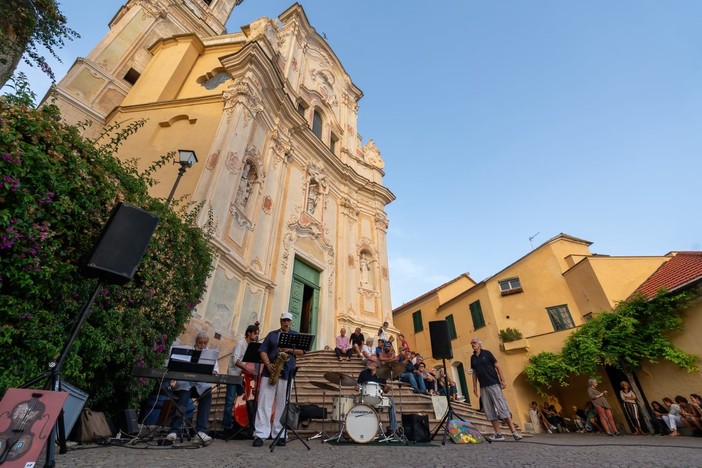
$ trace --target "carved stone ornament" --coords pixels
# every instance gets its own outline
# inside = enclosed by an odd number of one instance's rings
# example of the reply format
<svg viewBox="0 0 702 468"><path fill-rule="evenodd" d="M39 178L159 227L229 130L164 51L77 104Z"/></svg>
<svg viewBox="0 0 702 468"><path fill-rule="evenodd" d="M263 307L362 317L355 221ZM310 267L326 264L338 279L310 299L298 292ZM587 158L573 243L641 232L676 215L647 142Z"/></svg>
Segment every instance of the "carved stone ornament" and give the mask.
<svg viewBox="0 0 702 468"><path fill-rule="evenodd" d="M236 203L235 201L230 204L230 212L233 216L234 221L239 228L247 230L253 232L254 228L252 222L248 219L246 215Z"/></svg>
<svg viewBox="0 0 702 468"><path fill-rule="evenodd" d="M157 18L165 18L167 15L167 7L163 6L160 2L155 2L147 0L135 0L134 4L142 7L143 12L142 19L147 19L148 17Z"/></svg>
<svg viewBox="0 0 702 468"><path fill-rule="evenodd" d="M259 113L263 111L262 99L258 92L261 88L260 82L251 71L247 71L242 78L238 80L225 91L223 92L224 110L229 119L232 115L237 104L240 104L249 112L244 115L245 122L244 127L246 127L249 121L256 117Z"/></svg>
<svg viewBox="0 0 702 468"><path fill-rule="evenodd" d="M278 167L280 161L290 162L293 156L293 141L290 134L290 130L285 126L278 123L278 124L271 134L271 148L276 157L274 161L274 169Z"/></svg>
<svg viewBox="0 0 702 468"><path fill-rule="evenodd" d="M230 174L235 174L236 171L238 167L238 157L236 152L228 152L226 160L225 165Z"/></svg>
<svg viewBox="0 0 702 468"><path fill-rule="evenodd" d="M210 154L207 161L206 165L206 169L211 171L212 170L216 167L220 154L220 150L216 150L216 151Z"/></svg>
<svg viewBox="0 0 702 468"><path fill-rule="evenodd" d="M381 169L385 166L380 156L380 152L372 139L364 146L363 145L364 158L367 163L373 166Z"/></svg>
<svg viewBox="0 0 702 468"><path fill-rule="evenodd" d="M342 207L341 213L349 219L349 228L351 229L357 221L360 214L360 211L356 202L348 197L343 197L340 201L341 209Z"/></svg>

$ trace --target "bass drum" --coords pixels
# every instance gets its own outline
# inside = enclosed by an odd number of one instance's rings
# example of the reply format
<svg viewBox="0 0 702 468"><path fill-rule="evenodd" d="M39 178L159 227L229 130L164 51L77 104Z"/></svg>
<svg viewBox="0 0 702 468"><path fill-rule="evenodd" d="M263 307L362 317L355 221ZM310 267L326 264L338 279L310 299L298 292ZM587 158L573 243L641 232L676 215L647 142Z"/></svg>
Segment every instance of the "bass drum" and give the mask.
<svg viewBox="0 0 702 468"><path fill-rule="evenodd" d="M379 419L375 410L370 406L363 404L358 404L350 410L346 417L345 424L346 432L353 441L360 444L364 444L373 440L377 434L379 429Z"/></svg>

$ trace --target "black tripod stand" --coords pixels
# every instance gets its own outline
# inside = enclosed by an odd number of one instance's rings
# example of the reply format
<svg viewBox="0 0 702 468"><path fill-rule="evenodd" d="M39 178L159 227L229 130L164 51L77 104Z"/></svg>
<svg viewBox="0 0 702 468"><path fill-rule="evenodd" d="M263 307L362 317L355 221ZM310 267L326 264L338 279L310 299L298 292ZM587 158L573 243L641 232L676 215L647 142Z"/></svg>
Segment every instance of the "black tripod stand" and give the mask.
<svg viewBox="0 0 702 468"><path fill-rule="evenodd" d="M445 414L434 430L431 439L432 441L443 425L444 431L442 445L445 445L449 432L449 422L453 419L459 419L462 421L466 421L456 413L453 409L451 401L450 389L448 377L448 373L444 372L444 385L447 402L447 410ZM443 357L443 361L444 371L446 368L446 361ZM484 437L489 443L492 443L491 439Z"/></svg>
<svg viewBox="0 0 702 468"><path fill-rule="evenodd" d="M61 372L74 342L78 335L82 327L90 314L92 306L102 288L103 290L104 283L100 281L93 292L88 302L83 308L80 313L76 318L71 331L70 337L64 345L62 352L58 360L49 364L49 370L45 373L23 384L21 388L28 388L40 381L46 379L45 389L55 391L61 391ZM53 468L55 465L55 442L58 440L60 446L59 453L63 454L67 453L66 437L64 425L64 412L62 408L56 424L52 430L46 443L46 455L45 468Z"/></svg>

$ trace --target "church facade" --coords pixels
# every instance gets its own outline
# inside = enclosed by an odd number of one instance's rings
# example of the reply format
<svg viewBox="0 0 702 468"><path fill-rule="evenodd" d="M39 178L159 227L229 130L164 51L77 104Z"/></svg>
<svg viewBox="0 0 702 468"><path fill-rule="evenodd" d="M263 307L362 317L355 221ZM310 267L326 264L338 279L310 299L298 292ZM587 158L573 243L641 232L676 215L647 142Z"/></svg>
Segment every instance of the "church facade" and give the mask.
<svg viewBox="0 0 702 468"><path fill-rule="evenodd" d="M358 103L362 95L328 44L310 24L301 5L294 4L276 19L262 18L229 35L223 26L239 0L132 0L126 3L111 22L111 31L85 59L79 59L56 88L57 101L67 121L92 120L88 136L96 136L107 126L145 120L144 126L128 138L119 151L120 159L136 159L140 168L147 167L164 154L182 149L194 150L200 160L185 172L174 199L204 204L198 224L205 226L209 219L214 228L213 243L217 256L206 294L195 309L186 336L203 329L219 340L210 342L226 351L249 324L259 321L263 333L278 327L279 314L288 310L294 315L293 329L317 335L314 349L332 346L340 328L359 328L372 337L383 321L392 321L386 239L388 223L385 207L395 196L383 185L384 163L373 140L363 141L358 132ZM176 178L177 166L159 168L153 195L166 198Z"/></svg>

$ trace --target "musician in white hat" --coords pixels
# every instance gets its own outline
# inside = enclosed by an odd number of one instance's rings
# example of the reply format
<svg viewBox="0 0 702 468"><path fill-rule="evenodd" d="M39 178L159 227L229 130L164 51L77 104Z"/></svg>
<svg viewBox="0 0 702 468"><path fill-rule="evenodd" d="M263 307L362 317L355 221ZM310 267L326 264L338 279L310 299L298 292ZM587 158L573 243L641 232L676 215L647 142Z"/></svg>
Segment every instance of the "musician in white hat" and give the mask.
<svg viewBox="0 0 702 468"><path fill-rule="evenodd" d="M289 312L284 312L280 318L281 329L269 332L260 347L259 352L264 366L258 398L258 404L255 425L253 447L260 447L269 436L276 437L283 428L280 418L284 410L288 380L296 366L296 358L304 354L304 350L287 348L278 348L279 340L281 333L298 334L291 329L293 315ZM281 353L287 353L288 361L276 363ZM271 428L272 409L275 401L275 419ZM284 446L286 439L284 435L278 441L278 446ZM272 375L278 380L273 385L269 382Z"/></svg>

